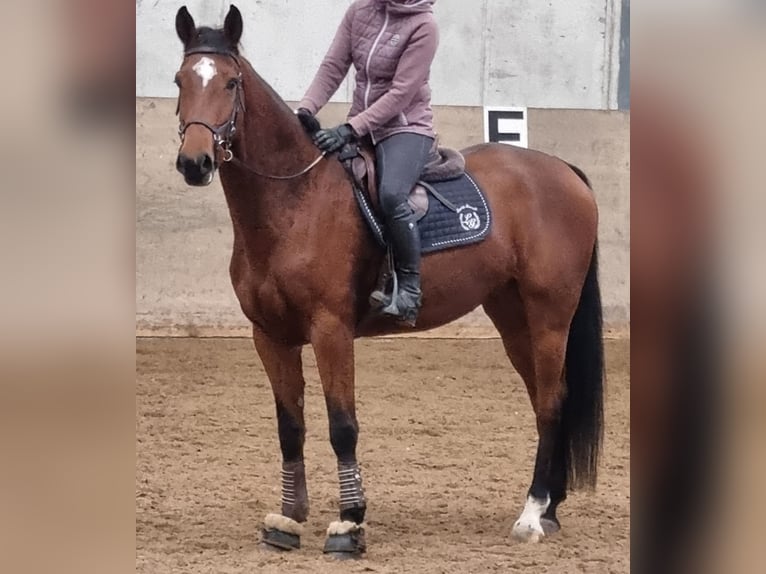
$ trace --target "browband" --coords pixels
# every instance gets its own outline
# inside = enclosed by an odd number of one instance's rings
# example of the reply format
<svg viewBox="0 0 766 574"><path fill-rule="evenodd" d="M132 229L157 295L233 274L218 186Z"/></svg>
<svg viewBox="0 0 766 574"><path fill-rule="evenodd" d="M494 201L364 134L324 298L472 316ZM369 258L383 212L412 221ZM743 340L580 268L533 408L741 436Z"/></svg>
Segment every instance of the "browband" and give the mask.
<svg viewBox="0 0 766 574"><path fill-rule="evenodd" d="M195 54L215 54L229 56L236 59L238 55L229 50L225 50L223 49L210 46L201 46L199 47L193 48L185 51L183 56L187 56Z"/></svg>

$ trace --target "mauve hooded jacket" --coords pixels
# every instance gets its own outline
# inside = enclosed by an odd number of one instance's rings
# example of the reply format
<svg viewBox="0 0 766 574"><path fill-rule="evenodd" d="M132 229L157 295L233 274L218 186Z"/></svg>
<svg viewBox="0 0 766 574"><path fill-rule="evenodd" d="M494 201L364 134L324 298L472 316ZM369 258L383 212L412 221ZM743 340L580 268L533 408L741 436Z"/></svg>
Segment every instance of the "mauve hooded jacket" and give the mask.
<svg viewBox="0 0 766 574"><path fill-rule="evenodd" d="M429 84L430 70L439 42L439 30L432 11L435 0L357 0L348 9L330 48L306 94L298 106L316 114L337 90L353 62L356 72L356 85L351 109L348 121L358 136L370 135L375 143L397 133L409 132L434 137L431 91Z"/></svg>

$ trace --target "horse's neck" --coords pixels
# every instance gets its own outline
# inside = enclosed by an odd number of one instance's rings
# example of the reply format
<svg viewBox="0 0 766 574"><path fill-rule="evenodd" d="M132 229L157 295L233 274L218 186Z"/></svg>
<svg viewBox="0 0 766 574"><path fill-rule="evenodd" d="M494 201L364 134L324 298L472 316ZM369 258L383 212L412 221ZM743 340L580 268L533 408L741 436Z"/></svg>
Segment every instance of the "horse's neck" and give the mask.
<svg viewBox="0 0 766 574"><path fill-rule="evenodd" d="M303 130L302 126L288 106L276 93L253 69L247 61L242 60L243 76L244 106L243 130L236 151L244 163L263 173L274 175L280 175L298 172L316 158L319 153Z"/></svg>
<svg viewBox="0 0 766 574"><path fill-rule="evenodd" d="M306 187L313 178L304 175L287 181L276 181L254 174L252 169L264 174L279 176L296 174L312 163L320 153L305 133L299 121L285 103L252 69L245 60L242 64L244 103L243 121L232 150L241 163L232 162L223 165L221 176L235 231L248 246L248 251L272 248L277 242L285 240L291 230L290 220L294 219L299 208L301 212L310 211L307 201L317 201Z"/></svg>

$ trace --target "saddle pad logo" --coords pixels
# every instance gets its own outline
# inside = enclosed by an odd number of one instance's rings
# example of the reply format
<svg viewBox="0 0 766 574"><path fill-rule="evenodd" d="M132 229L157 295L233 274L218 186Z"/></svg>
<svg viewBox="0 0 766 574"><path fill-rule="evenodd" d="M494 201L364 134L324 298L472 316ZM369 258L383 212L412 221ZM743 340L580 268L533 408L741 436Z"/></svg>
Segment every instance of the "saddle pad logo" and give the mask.
<svg viewBox="0 0 766 574"><path fill-rule="evenodd" d="M478 213L478 209L467 204L460 207L457 211L461 227L466 231L473 231L478 230L481 226L481 219Z"/></svg>

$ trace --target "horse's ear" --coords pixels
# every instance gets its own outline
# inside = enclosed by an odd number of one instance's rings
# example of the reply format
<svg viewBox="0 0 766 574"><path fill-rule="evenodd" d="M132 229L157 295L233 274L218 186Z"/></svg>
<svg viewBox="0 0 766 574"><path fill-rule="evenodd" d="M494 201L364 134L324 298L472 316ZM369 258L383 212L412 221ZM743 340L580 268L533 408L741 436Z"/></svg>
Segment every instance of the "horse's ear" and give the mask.
<svg viewBox="0 0 766 574"><path fill-rule="evenodd" d="M186 6L182 6L177 13L175 23L177 35L185 47L187 46L196 31L196 25Z"/></svg>
<svg viewBox="0 0 766 574"><path fill-rule="evenodd" d="M242 16L238 8L234 5L230 5L230 8L224 22L224 34L227 40L231 43L231 47L234 48L239 44L243 31L243 23Z"/></svg>

